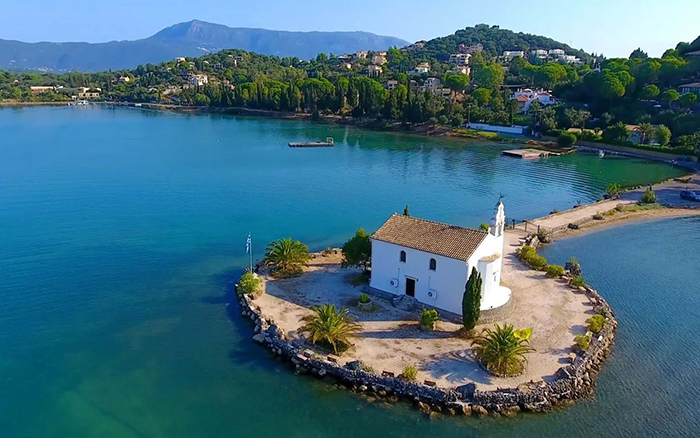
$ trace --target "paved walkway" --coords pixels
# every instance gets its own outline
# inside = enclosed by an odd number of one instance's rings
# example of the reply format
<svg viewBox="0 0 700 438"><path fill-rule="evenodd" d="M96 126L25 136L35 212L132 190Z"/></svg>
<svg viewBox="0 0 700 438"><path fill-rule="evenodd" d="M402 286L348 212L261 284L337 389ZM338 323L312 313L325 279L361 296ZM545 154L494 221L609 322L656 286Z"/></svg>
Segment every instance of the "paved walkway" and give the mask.
<svg viewBox="0 0 700 438"><path fill-rule="evenodd" d="M576 223L592 217L597 213L603 214L613 209L620 204L633 204L639 202L646 189L645 187L623 193L620 199L601 201L529 221L527 225L527 232L536 232L538 226L549 230L566 228L571 223ZM688 190L700 192L700 175L691 175L691 181L687 183L672 180L664 183L653 185L652 187L656 194L659 203L668 207L700 209L700 203L685 200L680 197L681 191ZM517 224L516 229L525 231L526 224Z"/></svg>

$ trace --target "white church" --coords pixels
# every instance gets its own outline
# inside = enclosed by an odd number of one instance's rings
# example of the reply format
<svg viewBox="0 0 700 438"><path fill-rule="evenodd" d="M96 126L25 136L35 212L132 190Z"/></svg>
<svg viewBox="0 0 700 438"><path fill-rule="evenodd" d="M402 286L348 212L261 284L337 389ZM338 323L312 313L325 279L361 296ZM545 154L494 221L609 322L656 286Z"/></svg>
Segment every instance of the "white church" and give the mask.
<svg viewBox="0 0 700 438"><path fill-rule="evenodd" d="M393 215L372 235L371 288L398 296L407 295L413 297L419 302L458 315L462 315L462 301L467 280L473 267L480 273L483 280L481 310L485 311L503 306L510 300L511 291L500 284L504 241L505 214L503 202L499 199L488 231L466 228L397 214Z"/></svg>

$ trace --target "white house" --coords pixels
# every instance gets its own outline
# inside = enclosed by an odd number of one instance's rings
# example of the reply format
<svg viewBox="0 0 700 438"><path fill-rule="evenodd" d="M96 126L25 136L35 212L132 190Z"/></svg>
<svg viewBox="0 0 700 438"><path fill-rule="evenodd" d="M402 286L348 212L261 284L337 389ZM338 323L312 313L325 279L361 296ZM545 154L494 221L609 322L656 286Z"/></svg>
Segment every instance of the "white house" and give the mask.
<svg viewBox="0 0 700 438"><path fill-rule="evenodd" d="M207 84L208 82L208 75L204 74L194 74L188 76L188 81L190 85L195 86L203 86Z"/></svg>
<svg viewBox="0 0 700 438"><path fill-rule="evenodd" d="M395 214L390 217L372 236L372 273L370 287L376 290L398 296L409 295L419 302L458 315L462 315L462 301L466 284L472 268L476 268L483 279L481 309L485 311L503 306L510 300L511 291L500 284L504 238L505 215L503 203L499 200L488 232Z"/></svg>
<svg viewBox="0 0 700 438"><path fill-rule="evenodd" d="M560 57L566 55L566 54L565 50L561 49L550 49L548 52L548 54L552 57Z"/></svg>
<svg viewBox="0 0 700 438"><path fill-rule="evenodd" d="M410 74L424 74L429 72L430 70L430 64L427 62L422 62L417 65L416 65L415 69L408 72Z"/></svg>
<svg viewBox="0 0 700 438"><path fill-rule="evenodd" d="M503 52L503 56L504 60L509 62L513 60L513 59L517 57L519 58L523 58L525 54L524 51L508 51L508 50Z"/></svg>
<svg viewBox="0 0 700 438"><path fill-rule="evenodd" d="M511 98L513 100L517 100L520 112L528 112L533 101L537 101L544 106L556 104L556 99L552 96L551 92L543 90L534 90L527 88L525 89L520 89L515 92Z"/></svg>
<svg viewBox="0 0 700 438"><path fill-rule="evenodd" d="M449 60L447 61L451 64L455 64L459 66L465 66L469 64L469 59L470 61L471 54L465 53L467 54L460 53L456 53L458 54L451 54Z"/></svg>

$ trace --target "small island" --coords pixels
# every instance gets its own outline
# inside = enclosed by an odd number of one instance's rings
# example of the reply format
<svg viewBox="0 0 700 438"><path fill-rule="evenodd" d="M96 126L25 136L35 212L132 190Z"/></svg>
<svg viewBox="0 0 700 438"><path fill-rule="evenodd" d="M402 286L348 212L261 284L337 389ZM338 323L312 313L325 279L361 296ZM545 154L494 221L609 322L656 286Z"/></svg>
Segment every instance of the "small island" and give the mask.
<svg viewBox="0 0 700 438"><path fill-rule="evenodd" d="M394 214L371 236L361 229L342 247L311 254L303 243L288 238L270 243L264 262L256 266L257 273L245 272L237 287L243 315L252 318L256 333L252 338L289 362L298 373L332 378L340 385L370 400L382 398L392 402L405 398L425 413L513 416L522 411L542 412L593 394L596 376L612 349L618 323L607 301L585 281L581 266L573 256L564 266L549 264L536 250L556 236L633 220L700 214L700 210L678 194L698 187L700 180L695 175L658 184L655 191L645 187L625 191L616 184L611 184L603 201L520 223L507 223L503 200L498 200L491 221L473 229L411 217L407 206L403 214Z"/></svg>

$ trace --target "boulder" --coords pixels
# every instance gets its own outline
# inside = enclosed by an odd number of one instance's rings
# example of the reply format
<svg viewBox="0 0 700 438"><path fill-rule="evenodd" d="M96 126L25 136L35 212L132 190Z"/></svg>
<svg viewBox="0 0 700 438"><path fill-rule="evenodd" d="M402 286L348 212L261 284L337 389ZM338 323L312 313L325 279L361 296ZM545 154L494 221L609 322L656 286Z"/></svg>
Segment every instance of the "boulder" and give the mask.
<svg viewBox="0 0 700 438"><path fill-rule="evenodd" d="M488 411L483 406L479 405L472 405L471 409L472 413L473 414L478 416L479 417L484 417L488 415Z"/></svg>
<svg viewBox="0 0 700 438"><path fill-rule="evenodd" d="M252 338L254 341L259 343L263 343L265 339L265 335L263 333L259 333L255 335Z"/></svg>

